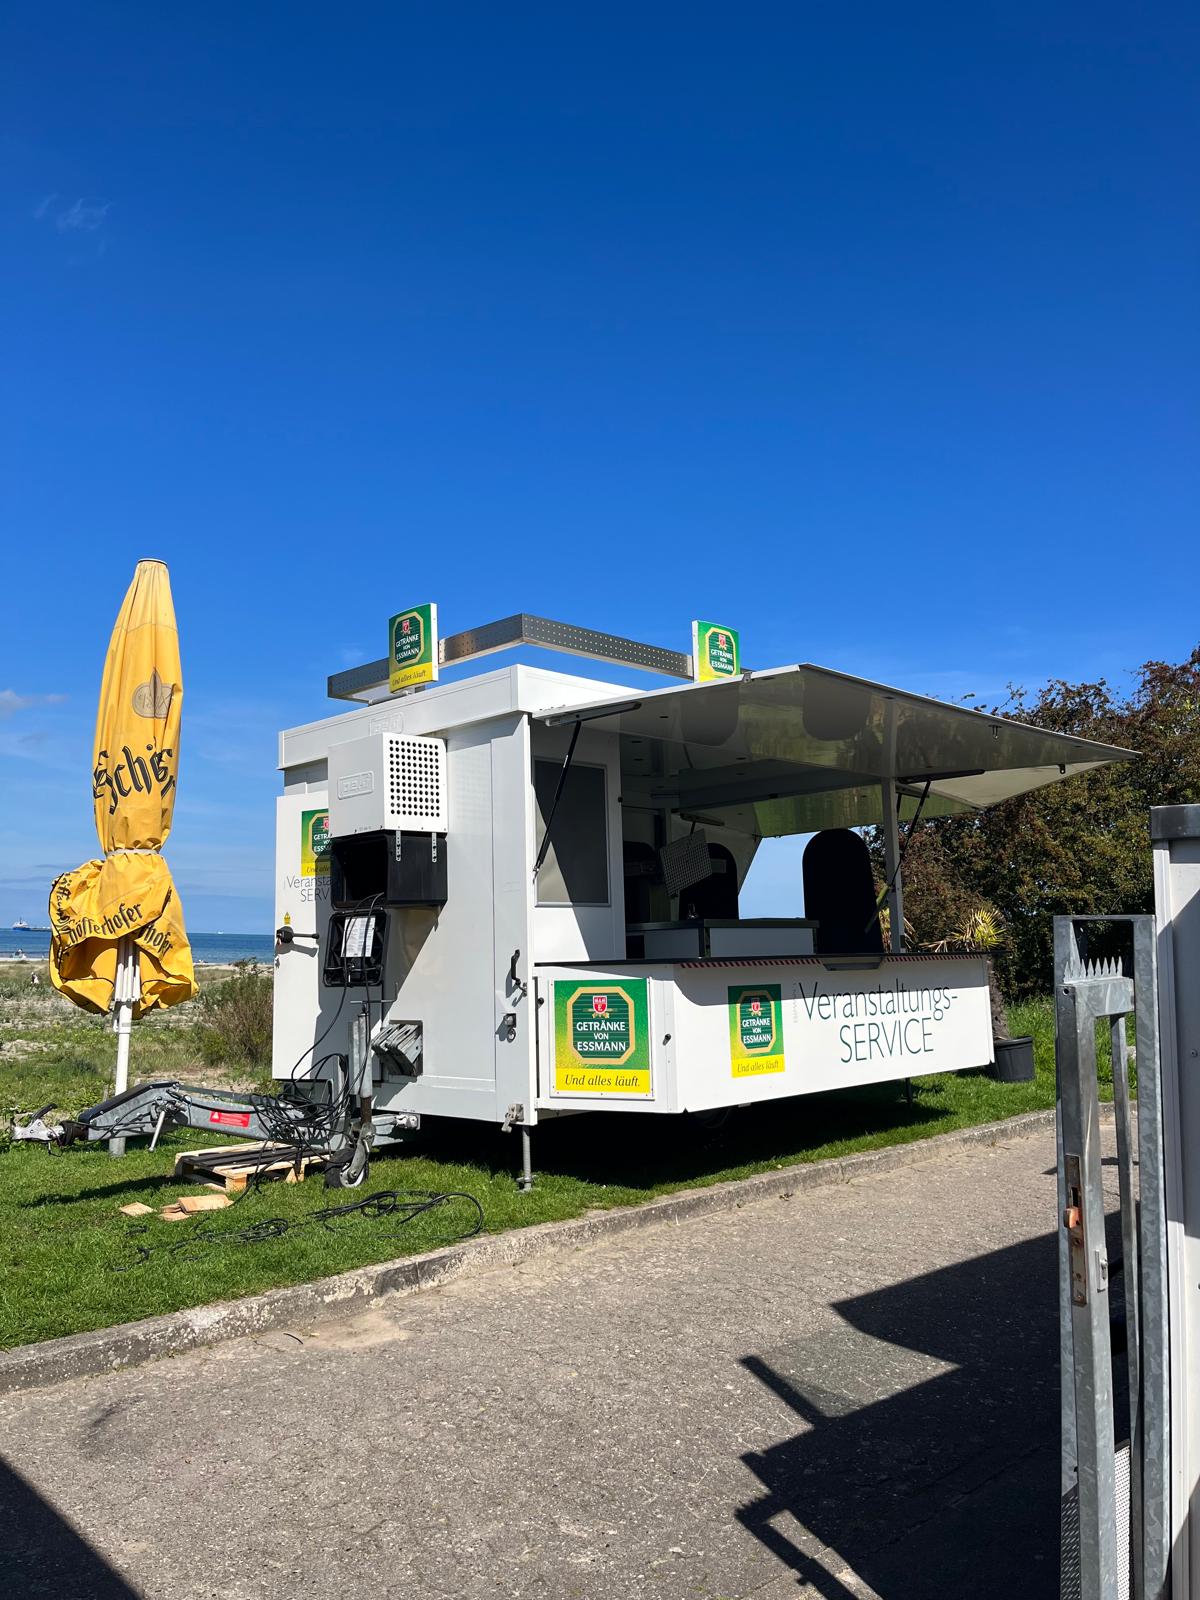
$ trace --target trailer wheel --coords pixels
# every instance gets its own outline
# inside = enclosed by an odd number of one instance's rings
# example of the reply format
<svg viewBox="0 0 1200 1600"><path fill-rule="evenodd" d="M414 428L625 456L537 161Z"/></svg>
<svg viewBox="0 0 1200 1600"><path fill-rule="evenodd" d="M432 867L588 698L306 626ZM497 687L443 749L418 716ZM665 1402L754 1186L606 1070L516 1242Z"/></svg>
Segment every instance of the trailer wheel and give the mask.
<svg viewBox="0 0 1200 1600"><path fill-rule="evenodd" d="M353 1189L361 1186L365 1179L369 1168L369 1161L364 1159L360 1167L355 1172L353 1159L332 1163L326 1168L325 1179L325 1187L333 1189Z"/></svg>

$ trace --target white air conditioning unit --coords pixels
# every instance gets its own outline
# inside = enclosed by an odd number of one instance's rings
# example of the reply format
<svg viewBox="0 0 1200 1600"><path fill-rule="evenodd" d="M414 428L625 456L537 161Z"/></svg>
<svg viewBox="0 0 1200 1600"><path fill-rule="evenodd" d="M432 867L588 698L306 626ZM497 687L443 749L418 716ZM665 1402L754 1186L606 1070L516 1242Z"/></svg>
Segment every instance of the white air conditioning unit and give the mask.
<svg viewBox="0 0 1200 1600"><path fill-rule="evenodd" d="M329 823L331 836L335 838L370 832L387 831L444 834L448 831L447 806L446 749L442 739L383 732L333 746L328 756Z"/></svg>

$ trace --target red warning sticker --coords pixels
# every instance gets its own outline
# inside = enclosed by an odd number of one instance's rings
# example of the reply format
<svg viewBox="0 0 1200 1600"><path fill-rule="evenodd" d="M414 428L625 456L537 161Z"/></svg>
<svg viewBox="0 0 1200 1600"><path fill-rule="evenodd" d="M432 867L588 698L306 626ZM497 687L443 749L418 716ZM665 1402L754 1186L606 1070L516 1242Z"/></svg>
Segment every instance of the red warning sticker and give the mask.
<svg viewBox="0 0 1200 1600"><path fill-rule="evenodd" d="M249 1127L251 1118L249 1112L231 1112L212 1110L209 1118L210 1124L235 1127L245 1129Z"/></svg>

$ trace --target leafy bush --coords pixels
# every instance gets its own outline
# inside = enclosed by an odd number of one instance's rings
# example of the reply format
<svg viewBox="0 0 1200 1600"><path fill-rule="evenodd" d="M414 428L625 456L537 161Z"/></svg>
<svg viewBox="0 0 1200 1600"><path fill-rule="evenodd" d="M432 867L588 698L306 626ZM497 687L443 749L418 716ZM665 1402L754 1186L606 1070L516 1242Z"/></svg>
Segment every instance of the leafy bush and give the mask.
<svg viewBox="0 0 1200 1600"><path fill-rule="evenodd" d="M253 960L236 963L235 977L203 989L196 1003L199 1014L196 1035L199 1048L207 1064L238 1063L261 1066L269 1062L271 1056L273 981Z"/></svg>
<svg viewBox="0 0 1200 1600"><path fill-rule="evenodd" d="M1178 664L1150 662L1140 668L1128 693L1103 682L1075 684L1052 680L1033 696L1014 688L1007 704L994 710L1034 725L1131 749L1138 759L1111 765L1022 795L975 815L952 817L917 825L904 861L905 913L918 946L932 944L963 922L981 901L996 909L1004 922L1003 944L996 957L1003 989L1014 1000L1046 992L1052 976L1052 925L1055 914L1145 913L1153 909L1152 861L1148 825L1150 806L1200 802L1200 650ZM870 840L877 877L883 879L883 838L876 828Z"/></svg>

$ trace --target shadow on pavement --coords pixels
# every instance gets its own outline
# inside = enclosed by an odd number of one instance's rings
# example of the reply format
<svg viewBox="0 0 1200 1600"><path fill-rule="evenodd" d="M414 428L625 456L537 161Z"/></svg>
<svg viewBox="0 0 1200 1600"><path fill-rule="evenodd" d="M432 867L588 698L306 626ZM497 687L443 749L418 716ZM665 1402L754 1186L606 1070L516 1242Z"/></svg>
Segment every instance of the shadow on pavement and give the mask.
<svg viewBox="0 0 1200 1600"><path fill-rule="evenodd" d="M1000 1600L1047 1600L1058 1595L1059 1447L1056 1238L1049 1234L835 1305L847 1326L834 1335L747 1358L743 1364L807 1425L802 1432L763 1452L742 1457L763 1484L763 1495L739 1511L741 1523L819 1594L833 1600L862 1595L852 1573L883 1600Z"/></svg>
<svg viewBox="0 0 1200 1600"><path fill-rule="evenodd" d="M131 1587L26 1480L0 1459L0 1591L25 1600L140 1600L140 1592Z"/></svg>

